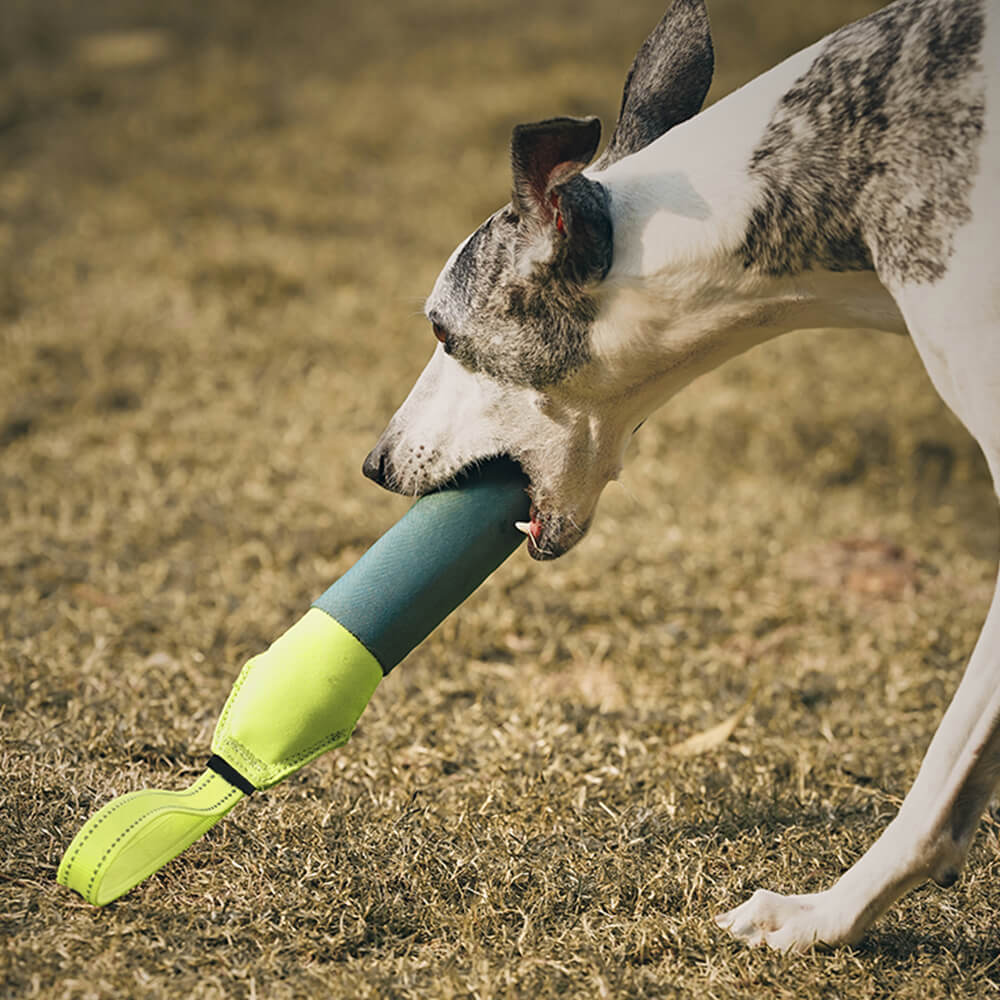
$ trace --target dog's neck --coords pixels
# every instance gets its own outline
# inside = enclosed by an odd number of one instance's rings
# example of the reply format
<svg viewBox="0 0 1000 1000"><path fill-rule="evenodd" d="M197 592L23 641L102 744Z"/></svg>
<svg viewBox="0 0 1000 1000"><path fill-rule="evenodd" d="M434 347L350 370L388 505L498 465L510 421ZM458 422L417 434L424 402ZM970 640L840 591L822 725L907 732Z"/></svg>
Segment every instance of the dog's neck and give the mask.
<svg viewBox="0 0 1000 1000"><path fill-rule="evenodd" d="M606 285L617 301L610 311L659 332L659 338L699 346L716 363L787 330L822 327L860 327L905 332L903 321L892 299L870 270L839 271L813 267L793 275L772 275L748 265L741 253L754 208L762 200L762 181L749 167L781 98L814 61L822 42L793 56L671 131L649 146L594 175L609 190L615 240L614 263Z"/></svg>

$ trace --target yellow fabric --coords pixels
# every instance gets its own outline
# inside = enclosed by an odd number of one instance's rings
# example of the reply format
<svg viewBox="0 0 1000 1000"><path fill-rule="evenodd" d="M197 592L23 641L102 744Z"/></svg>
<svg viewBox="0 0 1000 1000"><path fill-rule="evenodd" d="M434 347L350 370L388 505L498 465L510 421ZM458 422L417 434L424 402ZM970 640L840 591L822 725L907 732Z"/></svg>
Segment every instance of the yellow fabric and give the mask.
<svg viewBox="0 0 1000 1000"><path fill-rule="evenodd" d="M227 701L214 735L212 749L258 788L268 788L327 750L345 743L381 679L382 669L363 644L324 611L312 609L264 652L247 662ZM66 850L56 880L80 893L88 902L101 906L116 899L182 852L244 798L244 793L209 769L187 791L150 790L137 791L112 800L90 818Z"/></svg>
<svg viewBox="0 0 1000 1000"><path fill-rule="evenodd" d="M212 750L260 789L272 786L324 752L345 744L383 675L379 663L364 645L331 616L313 607L263 653L247 662L227 701L213 737Z"/></svg>
<svg viewBox="0 0 1000 1000"><path fill-rule="evenodd" d="M207 771L185 791L141 790L113 799L89 819L67 848L57 872L57 881L79 893L88 902L100 907L121 896L179 854L221 819L243 798L244 794L213 772Z"/></svg>

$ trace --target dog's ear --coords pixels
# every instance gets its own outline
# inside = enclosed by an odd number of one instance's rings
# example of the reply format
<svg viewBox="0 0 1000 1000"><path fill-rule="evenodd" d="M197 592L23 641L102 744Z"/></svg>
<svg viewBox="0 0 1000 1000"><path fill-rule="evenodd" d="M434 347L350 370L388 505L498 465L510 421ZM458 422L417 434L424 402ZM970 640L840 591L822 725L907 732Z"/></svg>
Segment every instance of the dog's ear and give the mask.
<svg viewBox="0 0 1000 1000"><path fill-rule="evenodd" d="M594 156L600 141L601 127L599 119L562 117L514 127L511 143L511 158L513 179L512 204L519 215L537 219L545 224L562 223L558 211L558 188L582 171Z"/></svg>
<svg viewBox="0 0 1000 1000"><path fill-rule="evenodd" d="M694 116L701 108L711 83L714 67L714 53L708 16L704 0L674 0L672 5L639 50L626 79L619 118L608 145L597 163L599 169L645 147L676 125Z"/></svg>

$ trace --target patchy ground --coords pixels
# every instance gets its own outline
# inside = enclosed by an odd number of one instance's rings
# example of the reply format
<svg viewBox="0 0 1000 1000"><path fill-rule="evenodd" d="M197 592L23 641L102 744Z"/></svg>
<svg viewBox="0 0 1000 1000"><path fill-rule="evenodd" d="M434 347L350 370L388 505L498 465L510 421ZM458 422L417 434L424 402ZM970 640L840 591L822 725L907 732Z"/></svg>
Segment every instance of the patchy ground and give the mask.
<svg viewBox="0 0 1000 1000"><path fill-rule="evenodd" d="M854 950L786 958L738 947L709 920L757 887L816 889L857 858L895 810L961 672L989 602L998 541L996 509L978 450L938 402L907 340L864 333L796 334L759 350L694 385L641 431L622 486L609 489L590 540L561 561L539 567L519 553L379 689L351 744L240 808L165 871L113 906L96 911L53 882L60 853L85 818L108 798L139 786L184 786L203 766L216 716L243 661L277 635L407 507L360 478L360 461L433 347L418 306L451 247L507 196L506 144L512 124L557 113L598 113L610 124L631 55L661 10L649 2L383 3L6 0L0 12L0 683L3 996L44 997L930 997L992 995L1000 986L998 828L987 821L957 887L915 891ZM868 6L714 0L718 69L713 99ZM682 756L670 749L730 717L750 699L730 738Z"/></svg>

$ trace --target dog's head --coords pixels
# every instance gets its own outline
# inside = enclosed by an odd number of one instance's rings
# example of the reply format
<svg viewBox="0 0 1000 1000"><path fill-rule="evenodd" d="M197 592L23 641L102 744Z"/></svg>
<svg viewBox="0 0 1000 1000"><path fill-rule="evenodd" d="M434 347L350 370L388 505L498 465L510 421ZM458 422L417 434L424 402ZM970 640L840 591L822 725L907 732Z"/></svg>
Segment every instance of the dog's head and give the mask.
<svg viewBox="0 0 1000 1000"><path fill-rule="evenodd" d="M639 366L618 363L607 343L617 338L601 331L603 284L615 257L614 227L607 188L583 172L597 152L601 129L598 119L557 118L515 128L511 143L512 199L463 242L449 259L426 303L425 313L439 342L431 360L366 461L365 474L390 489L415 496L434 490L471 466L502 454L518 461L529 478L532 503L528 550L537 559L553 558L570 549L586 532L603 487L618 474L629 437L652 407ZM712 44L703 0L677 0L639 51L627 78L618 124L594 172L642 148L701 109L713 70Z"/></svg>

